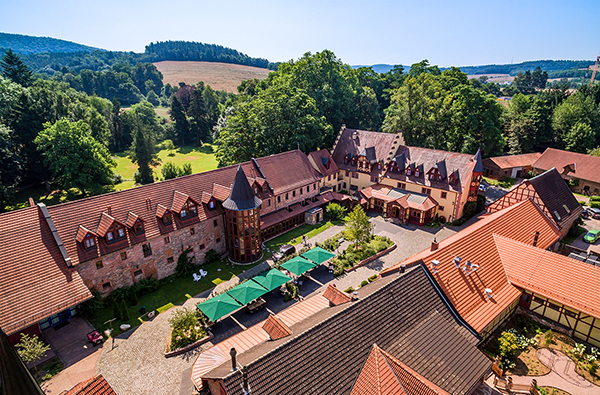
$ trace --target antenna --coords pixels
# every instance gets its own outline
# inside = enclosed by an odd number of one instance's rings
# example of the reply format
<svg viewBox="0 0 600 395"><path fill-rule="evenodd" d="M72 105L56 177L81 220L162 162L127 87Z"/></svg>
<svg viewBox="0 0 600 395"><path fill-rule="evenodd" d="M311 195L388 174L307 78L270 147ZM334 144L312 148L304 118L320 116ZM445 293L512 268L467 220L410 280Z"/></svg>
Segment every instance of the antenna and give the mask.
<svg viewBox="0 0 600 395"><path fill-rule="evenodd" d="M440 262L437 260L432 260L431 263L431 269L434 274L437 274L437 266L438 266Z"/></svg>
<svg viewBox="0 0 600 395"><path fill-rule="evenodd" d="M456 268L460 269L460 261L462 260L459 256L455 256L455 259L454 257L453 262Z"/></svg>
<svg viewBox="0 0 600 395"><path fill-rule="evenodd" d="M484 293L489 299L492 299L493 295L493 293L492 289L489 288L485 288Z"/></svg>
<svg viewBox="0 0 600 395"><path fill-rule="evenodd" d="M463 269L468 277L470 274L475 272L479 266L479 265L474 264L469 261L467 261L464 268Z"/></svg>

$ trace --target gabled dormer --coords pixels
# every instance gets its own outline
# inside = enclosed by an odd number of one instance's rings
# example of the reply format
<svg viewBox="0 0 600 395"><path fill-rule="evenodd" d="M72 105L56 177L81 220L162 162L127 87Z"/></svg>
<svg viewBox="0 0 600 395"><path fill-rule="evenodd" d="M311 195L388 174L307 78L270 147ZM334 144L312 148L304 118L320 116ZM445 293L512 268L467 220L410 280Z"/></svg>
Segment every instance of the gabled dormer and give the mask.
<svg viewBox="0 0 600 395"><path fill-rule="evenodd" d="M162 221L163 225L167 226L172 224L173 222L172 212L166 207L158 203L156 211L156 216Z"/></svg>
<svg viewBox="0 0 600 395"><path fill-rule="evenodd" d="M100 237L103 237L107 243L111 243L126 239L126 225L118 221L113 217L105 212L102 212L98 227L95 233Z"/></svg>
<svg viewBox="0 0 600 395"><path fill-rule="evenodd" d="M423 166L422 164L418 165L416 163L412 162L407 166L406 171L406 175L409 176L413 176L417 178L423 177L424 175L423 170Z"/></svg>
<svg viewBox="0 0 600 395"><path fill-rule="evenodd" d="M96 240L97 236L95 233L80 225L78 231L76 235L76 241L82 244L83 248L87 250L92 250L96 248Z"/></svg>
<svg viewBox="0 0 600 395"><path fill-rule="evenodd" d="M448 182L450 185L454 185L458 182L459 178L459 174L458 170L453 171L448 177Z"/></svg>
<svg viewBox="0 0 600 395"><path fill-rule="evenodd" d="M179 217L183 220L191 218L198 215L198 208L199 204L193 199L189 195L182 193L176 190L174 193L172 206L170 210L174 213L178 213Z"/></svg>
<svg viewBox="0 0 600 395"><path fill-rule="evenodd" d="M389 162L388 167L388 171L392 173L401 173L405 170L406 164L406 158L405 154L402 154L395 157Z"/></svg>
<svg viewBox="0 0 600 395"><path fill-rule="evenodd" d="M203 192L202 195L202 203L206 205L210 211L216 209L217 205L217 199L209 193Z"/></svg>
<svg viewBox="0 0 600 395"><path fill-rule="evenodd" d="M127 218L125 223L136 235L140 235L144 233L145 231L144 221L137 215L130 211L131 212L128 212Z"/></svg>
<svg viewBox="0 0 600 395"><path fill-rule="evenodd" d="M440 182L447 177L447 173L445 161L441 161L433 165L433 166L427 173L427 179L431 181L436 181Z"/></svg>

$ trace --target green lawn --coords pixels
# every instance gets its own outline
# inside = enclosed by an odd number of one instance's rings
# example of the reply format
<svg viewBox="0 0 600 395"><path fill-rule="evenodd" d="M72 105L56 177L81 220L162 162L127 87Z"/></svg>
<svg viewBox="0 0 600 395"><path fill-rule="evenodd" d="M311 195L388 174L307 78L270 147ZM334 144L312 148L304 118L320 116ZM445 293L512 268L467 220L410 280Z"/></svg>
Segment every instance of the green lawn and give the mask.
<svg viewBox="0 0 600 395"><path fill-rule="evenodd" d="M295 245L302 242L302 238L305 234L309 239L331 227L342 223L341 221L337 222L328 221L324 223L313 225L309 225L305 224L297 227L287 232L268 241L264 242L265 246L273 252L279 249L279 247L285 244L290 244L290 239L294 238L294 240L291 244ZM265 255L265 259L271 257Z"/></svg>
<svg viewBox="0 0 600 395"><path fill-rule="evenodd" d="M205 144L201 147L180 147L173 151L174 156L168 156L171 152L163 149L158 152L158 156L160 160L160 164L154 168L154 175L156 180L162 179L161 169L164 163L168 162L172 162L178 166L182 166L185 163L191 163L193 173L203 172L217 168L217 161L213 151L213 146L209 144ZM122 183L115 185L115 190L130 189L134 184L133 177L138 168L136 164L132 163L125 153L120 153L112 157L117 162L117 166L114 170L115 174L120 174L123 180Z"/></svg>
<svg viewBox="0 0 600 395"><path fill-rule="evenodd" d="M517 180L513 178L507 176L504 180L500 181L484 177L483 176L483 180L489 185L498 186L502 188L508 189L512 187L515 183Z"/></svg>
<svg viewBox="0 0 600 395"><path fill-rule="evenodd" d="M122 323L129 323L133 327L141 323L138 319L141 315L139 311L140 307L144 306L148 312L159 308L169 303L176 305L182 303L187 299L186 294L194 296L213 287L222 282L227 281L253 266L232 265L227 261L219 261L202 265L201 268L208 272L208 275L198 282L194 282L191 275L184 278L173 276L168 277L159 281L159 288L155 291L145 295L139 296L137 306L128 306L130 321L115 321L112 326L116 331ZM89 319L92 325L99 330L105 330L111 326L104 323L114 317L112 303L96 313ZM217 269L221 269L220 273Z"/></svg>
<svg viewBox="0 0 600 395"><path fill-rule="evenodd" d="M193 173L203 172L217 168L217 162L213 151L213 147L209 144L205 144L201 147L181 147L173 151L174 156L168 156L169 152L166 150L162 150L157 153L162 162L154 169L155 180L161 180L162 174L160 170L163 164L170 161L179 166L185 163L191 163L192 167ZM54 190L50 194L41 186L31 187L18 191L12 203L6 206L6 210L9 211L30 206L27 198L32 197L36 203L42 202L48 206L79 199L84 197L79 190L73 189L68 191ZM113 158L117 165L113 173L121 175L123 182L120 183L110 188L106 188L106 192L122 190L132 188L134 185L133 177L138 168L124 153L114 154Z"/></svg>

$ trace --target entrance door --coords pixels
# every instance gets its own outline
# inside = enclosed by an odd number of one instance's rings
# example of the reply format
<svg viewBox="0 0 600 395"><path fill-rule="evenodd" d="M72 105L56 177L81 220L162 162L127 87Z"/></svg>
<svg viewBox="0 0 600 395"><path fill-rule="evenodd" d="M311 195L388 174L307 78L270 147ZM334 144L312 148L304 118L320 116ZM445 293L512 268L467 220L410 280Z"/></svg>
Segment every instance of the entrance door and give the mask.
<svg viewBox="0 0 600 395"><path fill-rule="evenodd" d="M526 309L529 309L531 304L531 295L527 294L528 293L523 293L520 298L519 303L520 306Z"/></svg>

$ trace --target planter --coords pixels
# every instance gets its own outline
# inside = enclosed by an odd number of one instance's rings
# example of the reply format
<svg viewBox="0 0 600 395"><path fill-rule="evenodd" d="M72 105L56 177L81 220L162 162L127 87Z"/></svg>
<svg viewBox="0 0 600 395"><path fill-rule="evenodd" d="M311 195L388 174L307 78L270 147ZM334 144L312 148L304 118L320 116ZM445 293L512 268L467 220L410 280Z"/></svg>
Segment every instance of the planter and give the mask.
<svg viewBox="0 0 600 395"><path fill-rule="evenodd" d="M213 339L214 335L210 331L206 331L208 332L208 336L206 336L198 340L197 341L186 346L172 351L169 351L165 352L165 357L167 358L179 355L189 351Z"/></svg>
<svg viewBox="0 0 600 395"><path fill-rule="evenodd" d="M384 250L361 261L352 267L344 270L347 273L374 260L386 254L395 249L397 245L394 243L393 245Z"/></svg>

